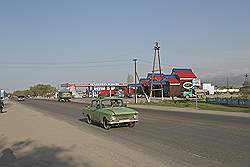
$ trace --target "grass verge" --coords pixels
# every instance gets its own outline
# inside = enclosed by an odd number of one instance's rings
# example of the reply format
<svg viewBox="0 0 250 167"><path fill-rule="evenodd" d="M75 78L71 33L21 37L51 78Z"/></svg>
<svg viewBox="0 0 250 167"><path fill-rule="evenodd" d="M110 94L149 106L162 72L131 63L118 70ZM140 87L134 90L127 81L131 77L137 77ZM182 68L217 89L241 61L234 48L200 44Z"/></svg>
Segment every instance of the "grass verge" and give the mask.
<svg viewBox="0 0 250 167"><path fill-rule="evenodd" d="M224 111L229 112L239 112L250 113L250 107L246 107L228 106L215 104L211 104L203 102L198 102L198 108L204 110ZM166 101L159 102L143 103L139 103L145 105L163 106L175 107L186 108L195 108L195 102L193 101L182 100L178 101L164 100Z"/></svg>

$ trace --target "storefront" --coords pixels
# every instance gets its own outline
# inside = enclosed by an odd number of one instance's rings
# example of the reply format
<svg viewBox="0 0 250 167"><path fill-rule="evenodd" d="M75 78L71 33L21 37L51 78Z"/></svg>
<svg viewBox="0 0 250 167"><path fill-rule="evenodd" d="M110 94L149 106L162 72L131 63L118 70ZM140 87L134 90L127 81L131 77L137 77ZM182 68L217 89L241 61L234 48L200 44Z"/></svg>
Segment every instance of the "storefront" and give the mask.
<svg viewBox="0 0 250 167"><path fill-rule="evenodd" d="M108 83L90 84L74 84L68 83L66 84L61 84L61 88L62 87L66 88L74 94L80 94L76 92L84 92L85 95L89 97L96 97L100 95L105 95L112 96L116 94L116 93L120 93L127 94L128 92L128 84L126 83ZM79 91L80 90L82 91Z"/></svg>

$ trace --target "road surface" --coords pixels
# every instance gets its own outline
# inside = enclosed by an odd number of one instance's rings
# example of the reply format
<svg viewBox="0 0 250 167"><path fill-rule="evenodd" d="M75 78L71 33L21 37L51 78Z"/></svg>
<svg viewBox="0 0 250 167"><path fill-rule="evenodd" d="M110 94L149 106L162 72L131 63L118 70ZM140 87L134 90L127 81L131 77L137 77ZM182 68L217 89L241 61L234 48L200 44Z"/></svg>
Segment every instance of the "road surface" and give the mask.
<svg viewBox="0 0 250 167"><path fill-rule="evenodd" d="M139 111L140 121L135 128L130 128L126 127L116 128L107 131L97 125L89 125L84 122L81 112L84 104L72 103L60 103L55 101L41 100L34 100L30 99L20 103L56 118L69 123L83 130L98 136L101 138L107 138L115 142L125 145L130 148L147 154L153 157L157 157L164 163L174 167L179 166L188 166L196 167L205 166L238 167L249 167L250 161L250 118L246 118L203 114L168 111L149 110L143 109L136 109Z"/></svg>

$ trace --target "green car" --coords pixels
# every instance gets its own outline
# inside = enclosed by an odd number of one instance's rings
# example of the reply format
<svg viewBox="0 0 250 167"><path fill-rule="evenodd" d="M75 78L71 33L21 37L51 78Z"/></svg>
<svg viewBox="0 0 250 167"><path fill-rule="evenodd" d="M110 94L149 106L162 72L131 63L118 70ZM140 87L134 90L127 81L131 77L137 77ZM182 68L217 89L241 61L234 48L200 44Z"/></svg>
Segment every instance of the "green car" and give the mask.
<svg viewBox="0 0 250 167"><path fill-rule="evenodd" d="M122 99L118 98L106 98L102 99L93 99L90 106L88 106L84 109L83 114L86 118L88 124L90 124L94 122L100 123L103 125L104 129L110 129L111 125L120 125L124 124L129 126L130 127L134 127L135 125L138 121L138 112L133 109L127 108L124 104Z"/></svg>

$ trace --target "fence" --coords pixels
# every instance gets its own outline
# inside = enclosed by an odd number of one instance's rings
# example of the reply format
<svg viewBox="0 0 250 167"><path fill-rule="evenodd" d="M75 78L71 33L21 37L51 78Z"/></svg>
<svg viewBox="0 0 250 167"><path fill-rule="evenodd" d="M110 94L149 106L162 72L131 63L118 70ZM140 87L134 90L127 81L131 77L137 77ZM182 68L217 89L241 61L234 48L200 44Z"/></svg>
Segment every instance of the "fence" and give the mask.
<svg viewBox="0 0 250 167"><path fill-rule="evenodd" d="M206 101L207 103L216 104L228 105L233 106L250 106L250 99L233 98L232 98L206 98Z"/></svg>

